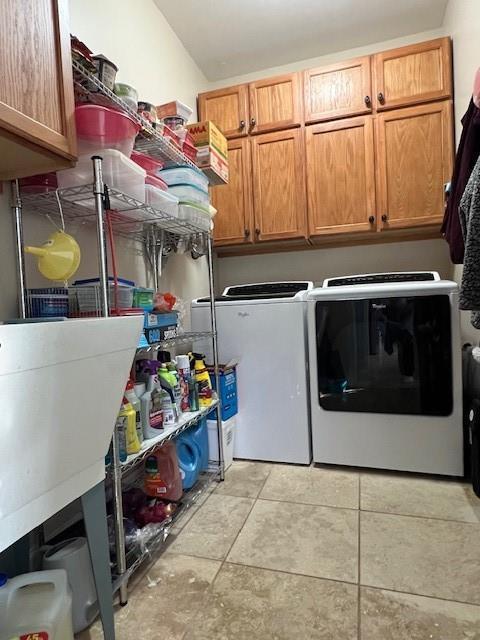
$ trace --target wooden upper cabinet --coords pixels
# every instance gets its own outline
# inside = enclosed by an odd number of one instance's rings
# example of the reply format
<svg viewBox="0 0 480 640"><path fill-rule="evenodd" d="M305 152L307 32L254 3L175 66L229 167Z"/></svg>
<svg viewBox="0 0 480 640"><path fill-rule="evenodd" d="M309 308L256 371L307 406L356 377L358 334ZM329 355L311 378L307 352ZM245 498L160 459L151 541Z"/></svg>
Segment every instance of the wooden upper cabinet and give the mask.
<svg viewBox="0 0 480 640"><path fill-rule="evenodd" d="M380 110L416 104L429 101L452 97L452 72L451 41L449 37L445 37L379 53L374 56L374 65L376 108Z"/></svg>
<svg viewBox="0 0 480 640"><path fill-rule="evenodd" d="M74 102L67 0L2 0L0 14L0 67L2 74L0 85L0 179L19 177L69 166L76 155L76 140L74 120Z"/></svg>
<svg viewBox="0 0 480 640"><path fill-rule="evenodd" d="M249 83L250 108L249 133L259 133L283 129L300 125L303 117L302 107L301 83L299 74L293 73Z"/></svg>
<svg viewBox="0 0 480 640"><path fill-rule="evenodd" d="M212 204L218 211L214 221L214 242L215 246L233 245L253 242L254 235L252 209L252 193L250 151L249 139L244 138L229 141L228 147L229 165L229 184L211 187L211 196Z"/></svg>
<svg viewBox="0 0 480 640"><path fill-rule="evenodd" d="M248 84L243 84L216 90L200 94L198 98L199 116L200 121L209 120L213 122L223 133L228 138L238 137L247 135L248 131L249 112L248 111Z"/></svg>
<svg viewBox="0 0 480 640"><path fill-rule="evenodd" d="M359 117L314 125L306 128L306 152L308 212L309 232L311 236L329 234L376 230L374 147L372 116Z"/></svg>
<svg viewBox="0 0 480 640"><path fill-rule="evenodd" d="M367 56L319 68L304 71L304 86L305 122L310 123L348 116L357 115L371 112L372 108L371 73L371 56Z"/></svg>
<svg viewBox="0 0 480 640"><path fill-rule="evenodd" d="M306 232L305 215L306 208L304 166L304 149L302 131L298 129L289 129L282 131L262 134L251 137L255 230L255 241L267 241L305 237Z"/></svg>
<svg viewBox="0 0 480 640"><path fill-rule="evenodd" d="M443 220L444 206L444 183L451 179L453 158L453 109L451 101L447 100L379 114L377 118L377 190L379 223L382 229L412 227L439 223Z"/></svg>

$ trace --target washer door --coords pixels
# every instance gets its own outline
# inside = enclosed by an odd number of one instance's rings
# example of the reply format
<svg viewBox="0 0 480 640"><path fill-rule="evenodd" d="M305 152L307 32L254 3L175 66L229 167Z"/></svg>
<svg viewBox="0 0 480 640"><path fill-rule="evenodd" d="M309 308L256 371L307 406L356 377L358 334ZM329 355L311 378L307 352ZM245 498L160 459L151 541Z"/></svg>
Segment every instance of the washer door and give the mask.
<svg viewBox="0 0 480 640"><path fill-rule="evenodd" d="M451 415L453 408L450 301L447 295L430 295L353 300L317 301L315 309L319 406L328 411L337 411L444 416Z"/></svg>

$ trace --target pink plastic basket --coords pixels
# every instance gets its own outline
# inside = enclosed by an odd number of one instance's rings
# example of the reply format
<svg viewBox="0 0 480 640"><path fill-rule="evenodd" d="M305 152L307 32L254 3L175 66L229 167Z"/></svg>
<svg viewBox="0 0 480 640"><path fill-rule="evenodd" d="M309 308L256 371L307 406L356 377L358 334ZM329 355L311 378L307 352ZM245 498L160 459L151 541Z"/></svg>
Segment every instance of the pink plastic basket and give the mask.
<svg viewBox="0 0 480 640"><path fill-rule="evenodd" d="M140 129L140 125L126 115L119 111L98 105L88 104L77 106L75 110L75 116L78 140L79 154L92 152L106 148L119 150L129 157L133 149L135 138Z"/></svg>

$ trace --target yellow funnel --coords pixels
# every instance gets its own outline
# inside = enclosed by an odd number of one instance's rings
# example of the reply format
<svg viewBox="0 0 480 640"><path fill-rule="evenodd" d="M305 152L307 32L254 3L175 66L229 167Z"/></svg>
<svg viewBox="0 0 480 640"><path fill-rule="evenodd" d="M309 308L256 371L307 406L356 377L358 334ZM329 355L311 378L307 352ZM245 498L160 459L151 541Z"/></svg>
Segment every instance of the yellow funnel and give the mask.
<svg viewBox="0 0 480 640"><path fill-rule="evenodd" d="M81 257L80 247L74 238L62 231L57 231L51 235L47 241L40 247L25 246L25 252L38 256L38 268L44 277L50 280L59 281L65 281L72 277L76 272L79 266Z"/></svg>

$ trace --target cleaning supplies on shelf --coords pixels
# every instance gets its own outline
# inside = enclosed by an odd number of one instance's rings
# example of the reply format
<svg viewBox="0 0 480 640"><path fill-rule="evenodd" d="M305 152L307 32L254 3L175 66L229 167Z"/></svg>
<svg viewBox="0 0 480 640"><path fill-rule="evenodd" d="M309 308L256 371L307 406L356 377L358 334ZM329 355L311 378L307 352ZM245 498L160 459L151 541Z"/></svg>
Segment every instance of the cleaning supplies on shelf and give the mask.
<svg viewBox="0 0 480 640"><path fill-rule="evenodd" d="M72 617L72 599L65 570L50 570L23 574L8 580L5 574L0 574L0 638L4 639L43 640L74 640Z"/></svg>
<svg viewBox="0 0 480 640"><path fill-rule="evenodd" d="M163 428L168 427L174 425L176 421L176 416L177 414L175 405L171 398L169 393L164 389L160 389L161 399L162 416L163 424Z"/></svg>
<svg viewBox="0 0 480 640"><path fill-rule="evenodd" d="M168 370L166 362L161 362L158 369L158 377L161 387L167 391L170 395L171 399L175 406L176 412L178 415L178 403L179 399L180 389L177 378L173 372ZM163 352L159 352L159 356L160 354Z"/></svg>
<svg viewBox="0 0 480 640"><path fill-rule="evenodd" d="M126 447L128 455L138 453L141 447L141 440L138 438L136 424L136 413L131 404L130 404L125 397L122 409L119 415L123 414L126 418L125 427Z"/></svg>
<svg viewBox="0 0 480 640"><path fill-rule="evenodd" d="M177 411L179 415L182 413L182 406L183 394L180 382L180 377L177 370L176 363L172 361L167 363L167 369L170 373L174 375L176 382L173 390L175 403L177 408Z"/></svg>
<svg viewBox="0 0 480 640"><path fill-rule="evenodd" d="M119 455L120 461L124 462L127 458L127 444L126 437L127 421L127 417L125 414L123 405L122 405L115 424L115 430L117 435L118 441L118 445Z"/></svg>
<svg viewBox="0 0 480 640"><path fill-rule="evenodd" d="M50 235L48 239L41 247L25 246L25 252L39 257L37 265L40 272L46 279L57 281L65 281L72 277L76 272L80 264L81 256L80 248L75 238L63 231L59 230Z"/></svg>
<svg viewBox="0 0 480 640"><path fill-rule="evenodd" d="M194 365L195 375L195 379L198 386L199 404L200 407L207 407L211 405L213 401L213 394L210 376L204 362L204 355L196 353L193 354L195 360Z"/></svg>
<svg viewBox="0 0 480 640"><path fill-rule="evenodd" d="M190 411L189 392L189 379L191 374L190 367L190 363L188 355L176 355L176 361L177 369L179 377L179 381L182 395L181 400L181 407L182 411Z"/></svg>
<svg viewBox="0 0 480 640"><path fill-rule="evenodd" d="M145 462L144 490L147 495L173 501L179 501L182 495L182 480L180 474L175 444L172 442L167 442L147 458Z"/></svg>
<svg viewBox="0 0 480 640"><path fill-rule="evenodd" d="M145 439L156 437L163 428L162 396L157 373L157 367L154 366L148 375L147 388L141 399L141 405L143 432Z"/></svg>
<svg viewBox="0 0 480 640"><path fill-rule="evenodd" d="M137 436L140 444L143 440L143 430L141 414L141 404L140 397L142 396L146 389L144 386L142 392L139 397L136 391L135 386L131 380L129 380L126 387L125 396L135 412L135 424Z"/></svg>
<svg viewBox="0 0 480 640"><path fill-rule="evenodd" d="M190 430L188 430L178 436L175 441L179 467L182 480L183 489L188 490L194 485L198 478L201 468L201 460L202 456L201 451Z"/></svg>

